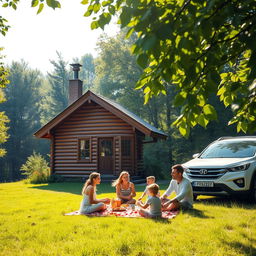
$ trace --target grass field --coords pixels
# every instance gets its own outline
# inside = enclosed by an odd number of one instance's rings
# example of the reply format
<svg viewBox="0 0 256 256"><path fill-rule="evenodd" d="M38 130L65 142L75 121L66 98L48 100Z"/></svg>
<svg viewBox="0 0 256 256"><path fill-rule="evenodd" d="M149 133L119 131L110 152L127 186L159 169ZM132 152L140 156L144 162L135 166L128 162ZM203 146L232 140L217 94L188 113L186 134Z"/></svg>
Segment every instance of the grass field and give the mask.
<svg viewBox="0 0 256 256"><path fill-rule="evenodd" d="M195 209L188 212L181 212L175 219L169 220L131 219L112 217L104 217L100 218L81 216L63 216L64 213L70 212L78 209L82 197L80 193L83 183L61 183L38 185L29 185L22 182L0 184L0 255L58 255L62 256L69 255L130 255L145 256L150 255L155 256L170 255L174 256L183 255L209 255L216 256L220 255L231 256L245 255L256 256L256 209L255 205L227 199L200 197L195 204ZM100 184L98 191L98 197L115 197L114 189L106 184ZM138 197L145 187L137 186ZM161 185L162 192L167 187Z"/></svg>

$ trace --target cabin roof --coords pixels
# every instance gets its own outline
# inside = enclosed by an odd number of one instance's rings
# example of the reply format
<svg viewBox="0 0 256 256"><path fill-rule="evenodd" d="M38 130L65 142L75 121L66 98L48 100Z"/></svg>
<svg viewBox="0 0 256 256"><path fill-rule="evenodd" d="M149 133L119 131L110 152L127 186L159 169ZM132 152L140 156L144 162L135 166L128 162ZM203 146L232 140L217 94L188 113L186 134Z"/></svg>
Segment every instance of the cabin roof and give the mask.
<svg viewBox="0 0 256 256"><path fill-rule="evenodd" d="M90 100L98 104L109 111L135 128L145 134L152 137L166 139L167 135L163 132L159 130L155 127L146 122L142 119L119 104L105 97L96 94L88 90L87 92L69 106L41 128L37 131L36 131L34 135L39 138L50 138L51 130L61 122L69 116L76 110L86 102Z"/></svg>

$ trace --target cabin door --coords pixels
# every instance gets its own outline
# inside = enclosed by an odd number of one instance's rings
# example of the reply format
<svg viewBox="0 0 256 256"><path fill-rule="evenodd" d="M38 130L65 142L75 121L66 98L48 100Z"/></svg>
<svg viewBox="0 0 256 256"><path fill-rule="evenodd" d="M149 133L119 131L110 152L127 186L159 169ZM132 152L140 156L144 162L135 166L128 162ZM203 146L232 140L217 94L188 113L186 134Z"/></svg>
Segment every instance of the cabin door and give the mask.
<svg viewBox="0 0 256 256"><path fill-rule="evenodd" d="M113 138L100 138L99 141L99 165L98 163L100 173L105 174L113 174Z"/></svg>

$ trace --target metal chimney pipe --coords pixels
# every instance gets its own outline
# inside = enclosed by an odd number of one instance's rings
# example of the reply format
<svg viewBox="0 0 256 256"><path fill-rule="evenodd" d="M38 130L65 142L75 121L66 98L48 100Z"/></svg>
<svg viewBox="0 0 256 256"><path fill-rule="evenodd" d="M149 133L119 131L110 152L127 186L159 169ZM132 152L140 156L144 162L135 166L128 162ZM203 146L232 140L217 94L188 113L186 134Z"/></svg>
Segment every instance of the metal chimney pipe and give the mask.
<svg viewBox="0 0 256 256"><path fill-rule="evenodd" d="M76 64L70 64L70 66L72 66L74 73L74 79L78 79L78 74L80 70L80 67L82 67L82 65L78 63L74 63Z"/></svg>
<svg viewBox="0 0 256 256"><path fill-rule="evenodd" d="M81 66L83 66L78 63L74 63L76 64L70 64L70 66L72 66L74 73L74 77L73 81L71 78L69 81L69 105L76 101L77 100L82 96L82 92L83 82L78 78L78 74Z"/></svg>

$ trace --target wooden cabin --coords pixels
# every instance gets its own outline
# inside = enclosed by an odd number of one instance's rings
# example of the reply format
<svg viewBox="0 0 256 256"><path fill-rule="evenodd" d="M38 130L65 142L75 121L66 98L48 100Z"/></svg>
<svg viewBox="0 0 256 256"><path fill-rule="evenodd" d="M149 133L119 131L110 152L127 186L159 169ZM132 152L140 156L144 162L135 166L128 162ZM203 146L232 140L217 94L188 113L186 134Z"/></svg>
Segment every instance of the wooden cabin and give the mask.
<svg viewBox="0 0 256 256"><path fill-rule="evenodd" d="M82 95L82 82L76 75L74 80L70 80L69 97L70 105L62 112L45 125L34 134L38 138L43 138L51 140L51 170L52 174L60 175L66 177L87 177L92 171L97 171L104 175L117 175L123 170L129 171L132 176L139 176L143 175L143 143L155 142L159 139L166 139L167 135L161 131L144 121L137 116L113 101L89 91ZM151 137L148 141L144 140Z"/></svg>

